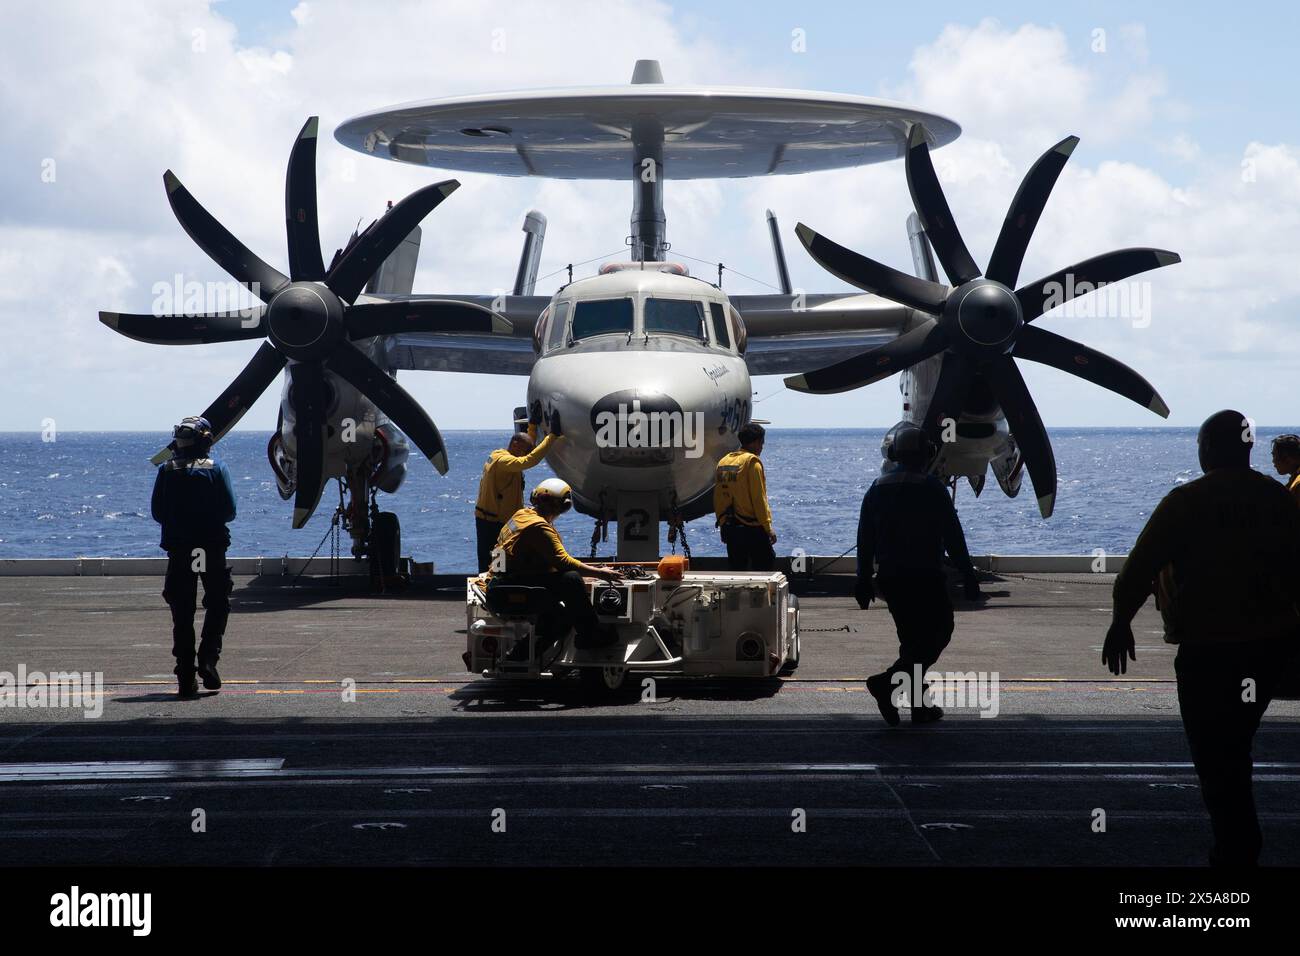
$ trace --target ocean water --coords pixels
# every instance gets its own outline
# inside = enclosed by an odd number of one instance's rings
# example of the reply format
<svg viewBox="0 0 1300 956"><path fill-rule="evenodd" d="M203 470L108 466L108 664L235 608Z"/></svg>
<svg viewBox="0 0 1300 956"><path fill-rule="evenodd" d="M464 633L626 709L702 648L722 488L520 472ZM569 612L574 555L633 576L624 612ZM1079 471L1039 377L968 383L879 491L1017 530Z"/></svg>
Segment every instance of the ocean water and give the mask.
<svg viewBox="0 0 1300 956"><path fill-rule="evenodd" d="M1046 522L1039 517L1027 476L1018 498L1006 499L991 477L978 500L963 481L956 502L972 553L1008 554L1126 552L1159 499L1173 486L1198 477L1194 428L1055 428L1051 433L1060 473L1056 514ZM146 460L169 439L157 433L118 432L101 434L60 433L56 442L43 442L39 433L0 433L0 558L159 556L158 529L148 510L155 469ZM881 429L771 430L764 454L780 554L801 546L808 554L837 555L853 547L861 496L879 472ZM380 507L397 513L402 523L403 551L448 573L474 569L473 508L482 461L506 436L494 430L445 432L452 471L443 478L413 449L407 481L396 495L380 495ZM235 432L216 447L231 472L240 514L232 526L232 555L307 555L326 535L337 492L331 482L315 515L302 530L290 528L291 504L280 500L265 457L266 433ZM593 520L571 512L558 525L572 554L587 555ZM711 517L686 526L693 553L723 554ZM1253 464L1271 475L1267 441L1285 429L1260 430ZM552 473L544 463L528 474L529 487ZM613 528L602 554L613 550Z"/></svg>

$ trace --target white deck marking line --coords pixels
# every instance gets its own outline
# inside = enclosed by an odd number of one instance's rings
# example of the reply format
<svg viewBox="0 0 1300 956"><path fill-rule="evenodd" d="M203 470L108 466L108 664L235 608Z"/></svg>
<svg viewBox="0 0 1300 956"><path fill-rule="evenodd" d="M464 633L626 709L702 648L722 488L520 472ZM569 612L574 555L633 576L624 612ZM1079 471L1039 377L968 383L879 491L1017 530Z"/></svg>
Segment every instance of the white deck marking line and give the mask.
<svg viewBox="0 0 1300 956"><path fill-rule="evenodd" d="M252 759L190 760L172 761L89 761L11 763L0 764L0 782L102 779L150 779L176 777L226 777L281 772L284 762L283 758L258 758Z"/></svg>
<svg viewBox="0 0 1300 956"><path fill-rule="evenodd" d="M345 777L350 779L420 777L464 779L514 777L520 780L621 780L652 775L667 778L695 776L701 779L754 779L759 776L797 777L905 774L921 777L956 771L983 771L979 773L954 774L963 779L1026 779L1028 775L1009 771L1112 771L1115 779L1131 779L1135 776L1160 777L1143 771L1176 771L1184 775L1194 771L1190 762L942 762L927 764L889 763L826 763L558 765L345 767L283 768L283 758L192 761L52 762L0 765L0 782L41 782L45 781L255 777L289 780ZM1257 771L1300 771L1300 763L1264 762L1255 765ZM1271 774L1274 780L1290 780L1292 773ZM1056 775L1038 774L1049 780Z"/></svg>
<svg viewBox="0 0 1300 956"><path fill-rule="evenodd" d="M721 807L684 805L671 807L519 807L510 811L511 817L567 819L608 818L638 820L653 818L681 819L700 818L772 819L789 821L789 806ZM371 819L405 820L482 819L483 810L475 808L394 809L313 808L301 810L257 810L235 809L223 811L222 819L230 821L290 821L306 819L313 822L312 831L328 820L347 822ZM991 811L985 808L959 807L917 810L925 822L961 820L1006 821L1067 821L1079 819L1077 810L1008 809ZM809 818L870 819L907 821L904 812L895 808L809 807ZM1205 823L1204 809L1189 810L1115 810L1109 818L1138 821ZM1300 821L1300 813L1289 811L1259 811L1260 820L1287 824ZM48 823L74 822L88 816L84 814L58 814L49 816ZM17 832L0 830L0 840L29 838L33 831L26 829ZM51 828L40 831L50 836L66 837L70 832ZM136 830L109 831L119 837L139 836ZM95 831L72 831L93 838Z"/></svg>
<svg viewBox="0 0 1300 956"><path fill-rule="evenodd" d="M1121 773L1077 774L968 774L960 775L917 773L899 777L880 774L797 773L777 774L714 773L680 775L584 774L513 777L505 781L486 775L437 777L399 769L388 774L371 774L337 770L326 776L269 773L236 777L190 778L179 780L153 779L149 784L160 789L168 787L201 788L237 785L242 789L264 787L392 786L417 780L425 787L571 786L578 784L624 784L637 787L656 782L711 784L740 783L776 783L793 781L905 783L909 781L1074 783L1103 781L1130 782L1195 781L1194 774L1125 774ZM99 792L149 778L106 779L96 783L76 783L65 777L46 782L32 778L28 782L45 784L46 788L66 792ZM1256 777L1255 782L1300 783L1300 774L1282 776Z"/></svg>

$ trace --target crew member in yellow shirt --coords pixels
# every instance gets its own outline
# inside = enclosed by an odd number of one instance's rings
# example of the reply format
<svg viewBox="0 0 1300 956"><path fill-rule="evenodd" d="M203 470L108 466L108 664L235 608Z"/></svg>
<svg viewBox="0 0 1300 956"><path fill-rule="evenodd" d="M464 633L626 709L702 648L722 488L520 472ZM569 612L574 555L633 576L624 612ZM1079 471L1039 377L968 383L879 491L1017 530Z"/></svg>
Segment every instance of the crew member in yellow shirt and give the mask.
<svg viewBox="0 0 1300 956"><path fill-rule="evenodd" d="M589 597L584 575L615 583L619 581L619 573L612 569L588 565L570 556L552 522L572 507L571 488L559 478L550 478L540 482L530 495L531 507L518 509L502 528L495 549L499 559L489 577L488 598L491 605L493 588L504 585L547 588L556 602L556 611L539 622L539 633L549 638L548 644L567 635L571 627L576 631L575 646L580 648L606 646L618 639L614 627L601 625Z"/></svg>
<svg viewBox="0 0 1300 956"><path fill-rule="evenodd" d="M483 467L475 510L478 571L482 573L488 570L494 546L505 522L523 506L524 472L542 461L554 441L563 435L558 412L552 414L548 433L540 442L536 442L537 427L542 417L541 402L535 401L530 411L528 432L514 432L506 448L493 451Z"/></svg>
<svg viewBox="0 0 1300 956"><path fill-rule="evenodd" d="M725 456L719 461L715 474L714 505L722 540L727 548L729 568L734 571L770 571L775 569L774 543L778 540L772 526L772 517L768 501L764 470L760 458L765 443L765 431L761 425L749 422L737 432L742 448Z"/></svg>
<svg viewBox="0 0 1300 956"><path fill-rule="evenodd" d="M1300 504L1300 436L1293 434L1287 434L1275 438L1272 443L1272 459L1275 470L1278 474L1287 476L1287 489L1295 500Z"/></svg>

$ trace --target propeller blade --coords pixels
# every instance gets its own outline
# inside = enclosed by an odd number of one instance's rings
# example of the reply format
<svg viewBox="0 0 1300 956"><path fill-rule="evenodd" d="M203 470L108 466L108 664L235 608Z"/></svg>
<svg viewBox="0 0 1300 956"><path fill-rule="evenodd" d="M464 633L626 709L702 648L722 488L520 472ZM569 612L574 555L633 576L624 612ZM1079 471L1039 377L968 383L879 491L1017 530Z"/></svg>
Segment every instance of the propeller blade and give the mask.
<svg viewBox="0 0 1300 956"><path fill-rule="evenodd" d="M1127 398L1165 418L1169 416L1169 408L1150 383L1134 370L1114 359L1073 340L1036 326L1027 326L1021 329L1013 350L1014 356L1051 366L1074 375Z"/></svg>
<svg viewBox="0 0 1300 956"><path fill-rule="evenodd" d="M923 426L928 438L938 446L943 444L944 423L946 419L958 420L963 412L963 408L976 372L974 364L957 352L946 352L943 358L939 376L927 407Z"/></svg>
<svg viewBox="0 0 1300 956"><path fill-rule="evenodd" d="M860 255L820 235L802 223L796 224L796 234L811 256L825 269L842 280L863 290L933 315L941 315L948 290L942 285L904 273Z"/></svg>
<svg viewBox="0 0 1300 956"><path fill-rule="evenodd" d="M210 422L214 432L214 442L220 440L243 416L284 368L287 359L265 340L244 368L218 397L205 410L201 415ZM172 449L168 446L158 452L150 460L156 466L171 457Z"/></svg>
<svg viewBox="0 0 1300 956"><path fill-rule="evenodd" d="M211 405L202 413L214 429L214 441L219 440L237 423L285 367L287 359L268 342L263 342L245 367Z"/></svg>
<svg viewBox="0 0 1300 956"><path fill-rule="evenodd" d="M348 303L352 303L384 261L422 220L448 196L460 186L457 180L449 180L422 188L409 195L387 211L383 217L364 232L331 268L325 280L327 286Z"/></svg>
<svg viewBox="0 0 1300 956"><path fill-rule="evenodd" d="M296 529L303 527L318 505L324 486L325 455L326 451L324 431L328 400L322 367L316 362L300 362L289 366L291 385L290 395L295 417L294 425L296 470L296 488L292 526Z"/></svg>
<svg viewBox="0 0 1300 956"><path fill-rule="evenodd" d="M210 214L189 192L171 170L164 172L164 182L170 204L180 224L197 245L225 271L267 303L282 288L289 283L289 279L250 251Z"/></svg>
<svg viewBox="0 0 1300 956"><path fill-rule="evenodd" d="M1181 258L1177 253L1153 248L1140 247L1113 251L1075 264L1020 288L1015 292L1021 304L1024 321L1029 322L1065 302L1097 289L1101 285L1123 280L1140 273L1180 262Z"/></svg>
<svg viewBox="0 0 1300 956"><path fill-rule="evenodd" d="M1043 154L1025 176L1008 210L985 275L1009 287L1015 288L1026 249L1052 190L1062 170L1079 141L1078 136L1069 136Z"/></svg>
<svg viewBox="0 0 1300 956"><path fill-rule="evenodd" d="M355 346L342 341L326 361L329 368L355 387L385 413L416 445L440 474L447 474L448 464L444 443L436 426L421 406L390 376L383 371Z"/></svg>
<svg viewBox="0 0 1300 956"><path fill-rule="evenodd" d="M819 394L826 394L846 391L874 383L943 351L948 345L948 336L936 321L928 318L923 324L886 344L860 353L842 361L813 371L788 377L784 381L786 386L796 391Z"/></svg>
<svg viewBox="0 0 1300 956"><path fill-rule="evenodd" d="M286 177L286 220L290 274L294 281L322 281L326 274L321 252L317 205L316 170L315 165L318 130L318 117L310 116L300 132L291 152Z"/></svg>
<svg viewBox="0 0 1300 956"><path fill-rule="evenodd" d="M1013 359L1005 354L983 368L983 372L1002 410L1028 469L1042 518L1048 518L1053 513L1057 486L1057 471L1051 444L1032 397Z"/></svg>
<svg viewBox="0 0 1300 956"><path fill-rule="evenodd" d="M513 326L507 318L477 304L456 300L422 299L378 304L367 303L350 307L346 310L345 321L350 339L359 339L382 335L409 332L433 332L499 334L507 335L513 333Z"/></svg>
<svg viewBox="0 0 1300 956"><path fill-rule="evenodd" d="M930 159L924 128L919 124L912 124L905 162L907 179L913 203L938 258L953 285L958 286L981 275L957 228Z"/></svg>
<svg viewBox="0 0 1300 956"><path fill-rule="evenodd" d="M265 337L264 316L265 309L259 306L248 310L202 315L160 315L100 311L99 320L108 327L127 337L147 343L173 345L227 342Z"/></svg>

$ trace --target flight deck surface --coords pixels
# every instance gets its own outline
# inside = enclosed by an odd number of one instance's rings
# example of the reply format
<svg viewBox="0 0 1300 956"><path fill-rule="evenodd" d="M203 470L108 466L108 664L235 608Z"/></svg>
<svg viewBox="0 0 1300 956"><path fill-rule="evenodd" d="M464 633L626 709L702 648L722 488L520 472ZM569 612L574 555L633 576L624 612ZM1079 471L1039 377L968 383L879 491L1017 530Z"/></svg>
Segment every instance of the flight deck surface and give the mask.
<svg viewBox="0 0 1300 956"><path fill-rule="evenodd" d="M291 590L271 578L237 577L219 692L179 702L170 670L170 621L155 577L0 577L0 671L102 671L106 701L98 719L75 709L0 709L0 849L12 863L355 864L779 864L1196 865L1204 862L1209 829L1179 721L1170 647L1161 641L1157 612L1148 604L1135 621L1139 657L1124 678L1112 678L1099 659L1110 607L1109 574L986 575L984 606L958 604L956 633L937 670L999 675L998 716L959 708L933 726L886 728L861 680L891 661L897 645L886 608L860 611L848 595L801 597L802 659L795 674L776 680L658 678L653 699L590 704L575 685L485 681L463 671L464 587L420 588L392 598L346 593L319 580ZM1275 701L1256 739L1256 787L1268 864L1300 865L1300 703ZM1091 827L1097 807L1106 810L1106 833ZM205 811L206 833L191 830L197 808ZM791 827L797 811L804 812L805 832Z"/></svg>

